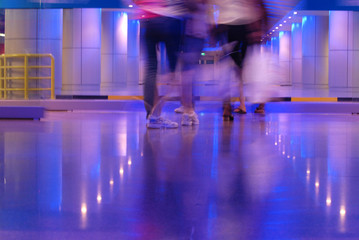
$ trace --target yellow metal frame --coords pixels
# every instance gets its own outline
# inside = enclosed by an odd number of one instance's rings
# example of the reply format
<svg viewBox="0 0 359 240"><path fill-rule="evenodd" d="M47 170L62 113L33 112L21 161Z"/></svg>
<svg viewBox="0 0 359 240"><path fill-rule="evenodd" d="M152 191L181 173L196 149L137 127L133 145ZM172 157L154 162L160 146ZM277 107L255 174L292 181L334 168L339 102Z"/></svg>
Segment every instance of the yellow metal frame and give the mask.
<svg viewBox="0 0 359 240"><path fill-rule="evenodd" d="M54 57L50 54L2 54L0 57L0 93L2 98L6 100L8 92L15 91L24 91L24 98L27 99L29 98L29 91L51 91L51 99L55 99L54 82ZM29 88L29 80L46 80L46 79L50 80L51 84L50 88ZM51 75L43 77L29 77L29 69L42 69L46 68L51 69ZM51 58L51 65L47 66L33 65L29 66L29 58ZM21 80L22 78L24 81L24 88L12 88L8 87L8 81L13 80ZM23 69L24 77L13 77L9 76L9 69ZM14 66L8 65L8 59L15 59L23 59L24 65L22 66Z"/></svg>

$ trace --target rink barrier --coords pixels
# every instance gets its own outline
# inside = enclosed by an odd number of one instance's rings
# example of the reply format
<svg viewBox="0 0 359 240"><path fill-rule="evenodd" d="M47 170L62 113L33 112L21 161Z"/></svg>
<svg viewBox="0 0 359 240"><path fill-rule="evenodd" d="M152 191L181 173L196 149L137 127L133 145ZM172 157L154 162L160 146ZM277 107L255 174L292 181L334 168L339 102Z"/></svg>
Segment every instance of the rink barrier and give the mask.
<svg viewBox="0 0 359 240"><path fill-rule="evenodd" d="M341 97L322 97L324 98L318 97L276 97L267 102L359 102L359 98ZM143 101L143 96L129 96L107 95L56 95L56 99L60 99L65 100L65 99L74 100L82 100L80 99L88 100L92 100L90 99L97 100L136 100ZM195 101L220 101L221 99L217 97L205 96L199 96L195 97ZM172 101L179 101L181 97L172 97L167 100ZM239 97L232 97L231 100L233 102L239 102Z"/></svg>
<svg viewBox="0 0 359 240"><path fill-rule="evenodd" d="M50 54L2 54L0 57L0 95L1 99L7 99L10 92L19 91L24 91L24 99L29 99L29 91L50 91L51 95L51 99L55 99L54 74L54 57ZM29 82L35 80L50 80L50 87L46 88L42 87L29 87ZM36 76L41 69L50 69L50 74L46 76ZM40 59L50 59L50 65L40 65ZM22 83L16 83L16 87L10 87L18 80L22 80L23 82L23 87L17 86L22 84ZM35 70L36 74L31 74L30 70ZM34 65L30 59L34 60L35 64ZM19 75L14 77L13 74Z"/></svg>

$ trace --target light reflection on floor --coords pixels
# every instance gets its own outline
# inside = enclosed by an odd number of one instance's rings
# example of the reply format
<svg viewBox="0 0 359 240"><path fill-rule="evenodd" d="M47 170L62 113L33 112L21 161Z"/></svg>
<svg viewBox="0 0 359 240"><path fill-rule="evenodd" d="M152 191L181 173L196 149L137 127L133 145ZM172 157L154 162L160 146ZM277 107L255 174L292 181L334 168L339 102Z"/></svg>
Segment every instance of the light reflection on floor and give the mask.
<svg viewBox="0 0 359 240"><path fill-rule="evenodd" d="M1 239L175 239L308 239L359 238L359 204L359 177L359 117L354 115L298 114L236 115L234 122L223 122L219 111L206 110L200 113L200 125L196 127L183 127L173 130L146 130L144 120L145 112L49 112L42 121L0 121L0 226ZM180 123L180 116L166 110L165 115Z"/></svg>

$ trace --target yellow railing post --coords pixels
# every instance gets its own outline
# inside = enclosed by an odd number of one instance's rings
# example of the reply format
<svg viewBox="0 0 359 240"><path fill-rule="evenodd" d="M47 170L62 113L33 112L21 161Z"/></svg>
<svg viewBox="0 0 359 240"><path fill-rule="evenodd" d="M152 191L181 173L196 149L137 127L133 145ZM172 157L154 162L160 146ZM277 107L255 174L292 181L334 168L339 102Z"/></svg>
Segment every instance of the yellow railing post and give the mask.
<svg viewBox="0 0 359 240"><path fill-rule="evenodd" d="M6 66L7 68L7 62L5 54L4 57L4 99L8 98L7 97L7 70Z"/></svg>
<svg viewBox="0 0 359 240"><path fill-rule="evenodd" d="M3 57L4 56L0 55L0 83L1 95L0 95L2 99L4 94L3 92L3 88L4 90L3 86L4 76L4 70Z"/></svg>
<svg viewBox="0 0 359 240"><path fill-rule="evenodd" d="M55 88L54 73L55 75L54 71L55 73L54 61L55 61L53 56L50 53L51 65L51 99L55 99Z"/></svg>
<svg viewBox="0 0 359 240"><path fill-rule="evenodd" d="M28 96L28 57L26 54L24 57L24 98L26 99L30 98Z"/></svg>

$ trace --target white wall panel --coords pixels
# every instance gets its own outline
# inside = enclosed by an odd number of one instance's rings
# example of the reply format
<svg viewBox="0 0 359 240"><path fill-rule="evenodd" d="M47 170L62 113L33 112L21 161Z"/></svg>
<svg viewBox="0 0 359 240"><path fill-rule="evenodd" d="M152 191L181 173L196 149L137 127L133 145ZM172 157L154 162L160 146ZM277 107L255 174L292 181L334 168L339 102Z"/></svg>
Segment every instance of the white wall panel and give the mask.
<svg viewBox="0 0 359 240"><path fill-rule="evenodd" d="M127 56L128 36L128 18L127 13L121 12L118 12L114 13L114 53L119 54L126 54Z"/></svg>
<svg viewBox="0 0 359 240"><path fill-rule="evenodd" d="M81 69L81 49L63 49L63 67L62 71L63 81L63 85L80 85L81 83L81 77L82 79L81 71L78 70Z"/></svg>
<svg viewBox="0 0 359 240"><path fill-rule="evenodd" d="M349 51L348 54L348 86L351 87L359 87L359 51Z"/></svg>
<svg viewBox="0 0 359 240"><path fill-rule="evenodd" d="M28 53L32 53L36 52L37 47L37 43L35 39L31 40L17 39L8 39L6 36L5 41L5 53L8 54Z"/></svg>
<svg viewBox="0 0 359 240"><path fill-rule="evenodd" d="M303 71L302 76L303 80L303 84L312 85L316 84L315 83L315 58L313 57L309 57L303 56L302 61L302 69Z"/></svg>
<svg viewBox="0 0 359 240"><path fill-rule="evenodd" d="M352 38L351 36L350 41L352 41L352 44L350 44L351 49L355 50L359 50L359 12L352 12L352 27L349 27L349 29L352 29Z"/></svg>
<svg viewBox="0 0 359 240"><path fill-rule="evenodd" d="M61 63L62 65L62 17L63 11L60 9L6 9L5 26L6 31L5 36L5 54L21 54L25 53L36 54L52 54L55 59L55 89L57 93L60 89L62 84ZM50 71L47 74L45 70L41 70L37 71L32 71L33 76L42 77L50 75ZM40 60L40 64L50 65L50 60ZM38 92L34 96L41 97L43 92Z"/></svg>
<svg viewBox="0 0 359 240"><path fill-rule="evenodd" d="M302 82L302 59L293 59L292 62L292 73L291 80L292 78L292 83L297 84L301 84Z"/></svg>
<svg viewBox="0 0 359 240"><path fill-rule="evenodd" d="M310 55L311 57L315 56L315 48L316 44L315 43L316 39L315 37L316 21L316 17L314 16L304 16L302 19L302 50L303 56L309 57Z"/></svg>
<svg viewBox="0 0 359 240"><path fill-rule="evenodd" d="M348 52L346 51L330 51L329 54L329 87L348 87Z"/></svg>
<svg viewBox="0 0 359 240"><path fill-rule="evenodd" d="M101 69L100 52L100 48L96 49L84 48L82 50L82 57L81 61L82 61L81 67L82 73L82 80L81 84L84 85L100 85L100 81L101 75L100 73Z"/></svg>
<svg viewBox="0 0 359 240"><path fill-rule="evenodd" d="M63 24L63 13L62 9L42 9L38 10L38 38L41 39L62 39Z"/></svg>
<svg viewBox="0 0 359 240"><path fill-rule="evenodd" d="M329 49L332 50L344 50L348 49L348 21L349 13L346 11L332 11L330 12L329 33Z"/></svg>
<svg viewBox="0 0 359 240"><path fill-rule="evenodd" d="M9 9L5 11L5 34L7 39L37 39L37 10L33 9Z"/></svg>
<svg viewBox="0 0 359 240"><path fill-rule="evenodd" d="M113 60L114 68L114 82L116 85L119 84L126 84L127 78L128 65L127 62L127 55L114 55L114 62Z"/></svg>
<svg viewBox="0 0 359 240"><path fill-rule="evenodd" d="M328 68L329 64L328 59L328 57L316 57L315 60L315 84L318 85L328 85L328 73L329 75Z"/></svg>
<svg viewBox="0 0 359 240"><path fill-rule="evenodd" d="M55 88L60 90L62 86L62 56L63 58L62 51L62 40L50 40L52 39L41 40L41 39L37 41L38 47L37 45L38 53L43 53L45 54L50 53L53 55L54 59L55 81ZM46 59L44 65L50 65L50 63L46 57Z"/></svg>
<svg viewBox="0 0 359 240"><path fill-rule="evenodd" d="M113 30L113 24L114 20L113 17L114 13L111 11L104 11L102 14L102 26L101 33L101 53L104 54L109 54L113 52L114 37Z"/></svg>
<svg viewBox="0 0 359 240"><path fill-rule="evenodd" d="M138 57L128 57L127 60L127 85L138 85L139 81L139 70L140 72L139 66L140 62Z"/></svg>
<svg viewBox="0 0 359 240"><path fill-rule="evenodd" d="M101 48L101 10L99 9L82 9L82 17L81 22L82 36L81 34L82 40L82 47L85 48Z"/></svg>
<svg viewBox="0 0 359 240"><path fill-rule="evenodd" d="M326 57L328 57L329 53L329 43L328 39L329 35L329 18L326 16L316 16L316 20L315 39L315 56Z"/></svg>
<svg viewBox="0 0 359 240"><path fill-rule="evenodd" d="M291 46L292 52L292 58L295 59L302 58L302 31L301 24L299 23L293 23L292 28L292 35L291 33L292 39L292 48Z"/></svg>
<svg viewBox="0 0 359 240"><path fill-rule="evenodd" d="M102 54L101 57L101 86L103 86L108 85L108 84L113 82L113 55L111 54Z"/></svg>

